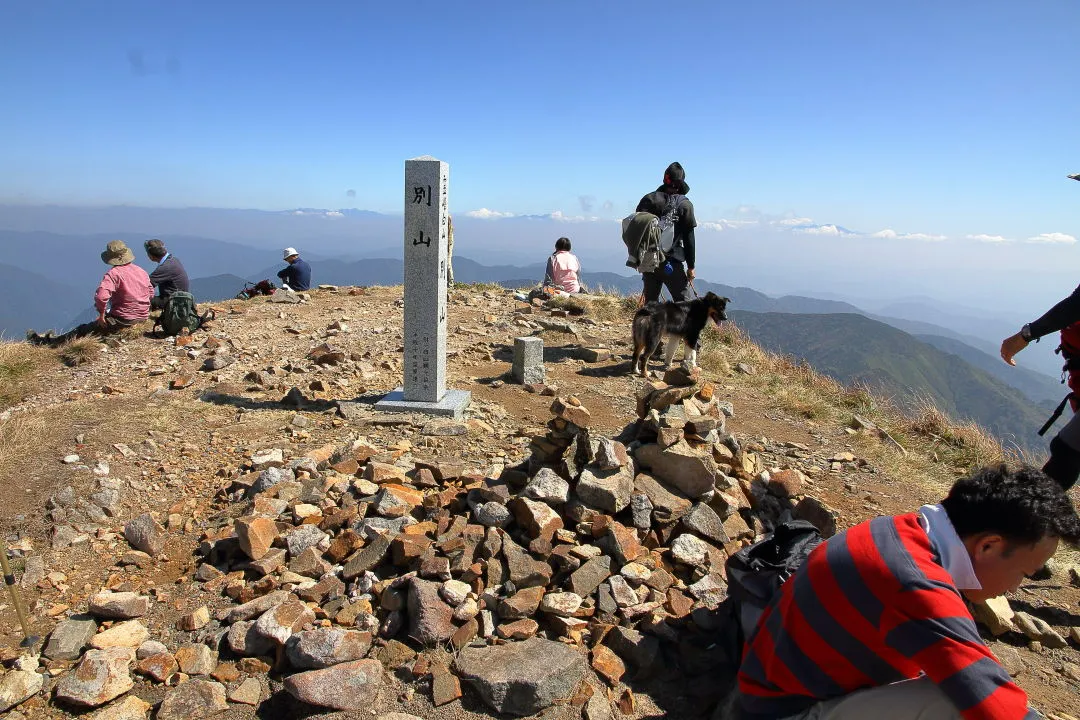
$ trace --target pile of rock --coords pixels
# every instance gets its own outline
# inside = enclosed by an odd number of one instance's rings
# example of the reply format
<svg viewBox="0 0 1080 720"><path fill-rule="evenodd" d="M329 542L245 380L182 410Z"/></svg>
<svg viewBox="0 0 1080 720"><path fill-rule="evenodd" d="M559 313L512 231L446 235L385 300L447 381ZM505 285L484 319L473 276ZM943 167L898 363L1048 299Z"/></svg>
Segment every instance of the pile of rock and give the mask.
<svg viewBox="0 0 1080 720"><path fill-rule="evenodd" d="M732 412L696 374L673 370L662 382L649 382L639 395L639 420L628 429L629 444L590 433L591 414L575 397L554 399L547 434L533 440L529 459L495 478L466 472L462 462L410 460L401 448L381 450L359 439L343 447L328 446L289 461L279 448L254 452L221 490L222 508L202 535L194 578L208 595L237 602L213 613L206 606L180 620L179 629L192 635L172 651L152 640L142 622L152 599L129 592L104 592L90 600L90 616L68 619L55 630L45 655L52 660L82 660L58 681L56 699L71 706L95 707L125 694L132 686L131 671L169 687L157 717L223 709L228 702L257 703L269 689L258 677L270 671L284 676L284 690L305 703L349 711L368 707L384 682L382 668L405 668L429 682L437 706L461 697L463 679L497 712L531 715L561 698L593 703L581 684L588 662L615 689L629 672L647 673L660 656L661 640L679 643L685 635L716 628L715 610L726 595L724 564L728 555L754 539L758 531L798 511L805 478L795 470L760 472L758 459L725 430L725 418ZM124 535L137 552L152 556L162 551L164 530L147 514L127 522ZM447 644L458 653L450 668L415 650ZM98 622L117 623L99 633Z"/></svg>

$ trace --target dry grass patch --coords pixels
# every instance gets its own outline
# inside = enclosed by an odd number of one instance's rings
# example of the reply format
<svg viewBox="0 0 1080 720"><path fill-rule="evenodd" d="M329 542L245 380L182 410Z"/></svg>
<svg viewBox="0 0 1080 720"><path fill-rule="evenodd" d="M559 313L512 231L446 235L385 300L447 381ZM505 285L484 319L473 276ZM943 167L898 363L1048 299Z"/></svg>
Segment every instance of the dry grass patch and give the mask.
<svg viewBox="0 0 1080 720"><path fill-rule="evenodd" d="M742 383L756 388L775 401L778 407L799 417L850 426L856 414L883 428L909 452L905 455L889 450L873 437L872 444L876 455L892 476L925 484L924 479L935 487L958 474L1005 459L1016 461L1023 458L1006 452L998 442L977 424L954 421L927 399L920 400L912 410L901 409L889 399L881 397L865 386L846 386L816 371L811 367L790 357L770 353L757 346L736 325L726 323L719 328L709 326L702 335L699 363L706 371L721 377L737 378ZM734 369L741 364L751 367L752 374L738 374Z"/></svg>
<svg viewBox="0 0 1080 720"><path fill-rule="evenodd" d="M38 376L55 362L53 353L49 349L20 342L0 342L0 410L21 402L38 388Z"/></svg>
<svg viewBox="0 0 1080 720"><path fill-rule="evenodd" d="M99 339L95 337L85 337L71 340L60 346L56 351L57 355L64 364L70 367L75 367L89 362L101 354L101 344Z"/></svg>

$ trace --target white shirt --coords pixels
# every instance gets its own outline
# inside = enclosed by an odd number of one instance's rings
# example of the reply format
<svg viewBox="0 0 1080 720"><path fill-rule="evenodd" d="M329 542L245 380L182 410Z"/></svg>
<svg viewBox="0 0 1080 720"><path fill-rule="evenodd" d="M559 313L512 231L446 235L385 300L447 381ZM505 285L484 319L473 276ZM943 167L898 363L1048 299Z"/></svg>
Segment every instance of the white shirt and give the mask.
<svg viewBox="0 0 1080 720"><path fill-rule="evenodd" d="M981 584L975 574L968 551L955 529L944 508L939 504L934 505L925 505L920 508L920 524L927 533L933 548L940 558L942 567L952 576L957 590L981 590Z"/></svg>

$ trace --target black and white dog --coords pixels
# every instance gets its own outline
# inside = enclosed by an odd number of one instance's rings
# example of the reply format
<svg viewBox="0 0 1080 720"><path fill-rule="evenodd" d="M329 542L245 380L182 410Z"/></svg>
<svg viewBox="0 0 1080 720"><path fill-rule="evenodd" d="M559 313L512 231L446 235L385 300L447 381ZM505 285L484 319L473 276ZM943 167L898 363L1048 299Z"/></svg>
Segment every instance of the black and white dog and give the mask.
<svg viewBox="0 0 1080 720"><path fill-rule="evenodd" d="M632 336L634 349L632 371L646 377L649 361L657 350L662 340L666 340L665 367L671 366L679 340L685 341L685 348L683 364L690 369L697 365L696 356L701 334L710 320L718 324L726 319L726 306L730 299L709 292L704 296L691 301L669 302L661 303L657 301L648 303L634 315L632 326Z"/></svg>

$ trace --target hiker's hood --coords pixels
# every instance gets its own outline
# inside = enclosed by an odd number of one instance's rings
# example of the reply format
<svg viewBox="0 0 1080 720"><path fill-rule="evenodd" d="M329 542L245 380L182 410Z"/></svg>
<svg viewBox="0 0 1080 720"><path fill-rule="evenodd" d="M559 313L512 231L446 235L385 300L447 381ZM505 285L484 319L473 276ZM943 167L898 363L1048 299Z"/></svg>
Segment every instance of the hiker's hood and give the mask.
<svg viewBox="0 0 1080 720"><path fill-rule="evenodd" d="M678 186L671 186L664 184L658 187L657 192L671 193L674 191L675 194L687 195L690 190L689 185L684 181L679 181Z"/></svg>

